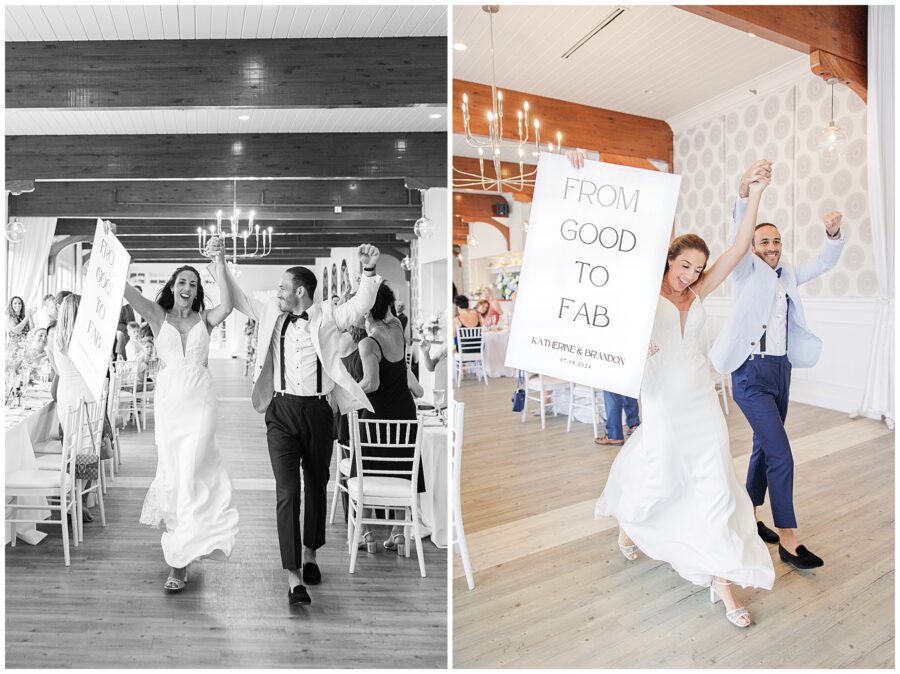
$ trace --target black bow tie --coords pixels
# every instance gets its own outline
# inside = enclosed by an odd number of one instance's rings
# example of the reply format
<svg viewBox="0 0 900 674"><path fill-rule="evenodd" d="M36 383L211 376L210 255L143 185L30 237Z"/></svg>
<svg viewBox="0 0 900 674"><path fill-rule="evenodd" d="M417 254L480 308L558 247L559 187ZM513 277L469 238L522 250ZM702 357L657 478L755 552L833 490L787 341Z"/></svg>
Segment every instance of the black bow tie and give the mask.
<svg viewBox="0 0 900 674"><path fill-rule="evenodd" d="M780 267L775 270L777 277L779 277L780 278L782 274L782 268Z"/></svg>
<svg viewBox="0 0 900 674"><path fill-rule="evenodd" d="M293 323L299 319L308 320L308 315L306 311L298 315L292 314L288 314L287 320Z"/></svg>

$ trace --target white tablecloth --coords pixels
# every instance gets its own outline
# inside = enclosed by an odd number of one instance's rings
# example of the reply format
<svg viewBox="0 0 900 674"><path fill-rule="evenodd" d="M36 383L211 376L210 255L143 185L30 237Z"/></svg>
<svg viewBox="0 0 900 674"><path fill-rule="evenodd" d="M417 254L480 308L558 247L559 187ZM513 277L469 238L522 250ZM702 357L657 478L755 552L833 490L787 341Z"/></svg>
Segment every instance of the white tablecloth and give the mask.
<svg viewBox="0 0 900 674"><path fill-rule="evenodd" d="M447 548L449 538L447 528L448 506L448 478L447 427L426 425L422 445L422 467L424 474L426 491L420 495L420 508L422 521L431 532L431 540L438 548Z"/></svg>
<svg viewBox="0 0 900 674"><path fill-rule="evenodd" d="M5 444L5 474L18 470L37 468L33 446L37 443L45 441L57 419L55 404L48 396L41 398L36 397L26 401L26 405L35 405L37 409L7 408L6 413ZM47 535L37 531L34 524L23 523L15 526L19 538L34 545ZM30 511L19 510L16 515L11 515L12 510L7 510L7 515L16 518L48 519L51 511L44 510ZM18 502L39 505L46 505L46 499L41 497L21 497ZM12 540L12 525L5 525L5 544Z"/></svg>
<svg viewBox="0 0 900 674"><path fill-rule="evenodd" d="M515 370L504 366L509 338L509 330L494 332L484 330L482 334L483 338L483 355L485 371L488 377L515 377Z"/></svg>

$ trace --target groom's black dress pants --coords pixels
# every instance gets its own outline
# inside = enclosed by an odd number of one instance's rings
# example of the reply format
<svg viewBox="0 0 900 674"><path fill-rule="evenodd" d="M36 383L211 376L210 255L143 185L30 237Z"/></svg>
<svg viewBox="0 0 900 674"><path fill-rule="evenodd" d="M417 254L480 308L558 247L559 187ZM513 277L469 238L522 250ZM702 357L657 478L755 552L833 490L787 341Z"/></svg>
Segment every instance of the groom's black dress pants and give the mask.
<svg viewBox="0 0 900 674"><path fill-rule="evenodd" d="M298 396L276 393L265 414L269 455L276 483L276 517L282 563L284 569L299 569L302 565L302 544L304 537L308 548L317 549L324 545L327 504L327 487L333 448L333 410L324 396ZM305 496L303 534L300 528L301 490L301 469Z"/></svg>

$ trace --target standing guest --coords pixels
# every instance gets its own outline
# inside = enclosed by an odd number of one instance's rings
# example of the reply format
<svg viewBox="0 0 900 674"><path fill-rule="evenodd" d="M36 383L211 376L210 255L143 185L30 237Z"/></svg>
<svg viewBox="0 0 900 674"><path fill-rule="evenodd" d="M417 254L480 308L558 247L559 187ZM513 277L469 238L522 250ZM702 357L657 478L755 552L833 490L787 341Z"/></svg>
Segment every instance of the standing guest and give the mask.
<svg viewBox="0 0 900 674"><path fill-rule="evenodd" d="M380 251L374 246L363 244L357 250L363 273L356 296L336 308L329 300L315 303L313 299L318 283L314 272L302 266L291 267L281 275L275 302L265 303L249 299L226 268L219 281L232 287L237 310L259 321L257 356L251 402L256 412L265 413L268 449L275 479L276 513L282 566L288 572L289 604L309 604L311 599L303 583L318 584L322 578L315 552L325 544L328 480L333 448L333 411L329 398L344 412L371 407L366 395L343 366L338 349L339 335L368 311L374 301L380 279L374 272ZM300 525L301 500L304 514L302 536ZM221 245L216 238L210 248Z"/></svg>
<svg viewBox="0 0 900 674"><path fill-rule="evenodd" d="M127 331L127 326L129 322L135 321L135 314L133 309L129 303L123 300L123 304L120 310L119 319L117 327L117 337L115 347L115 353L118 359L124 359L127 357L126 352L126 348L129 338ZM137 293L136 287L133 289Z"/></svg>
<svg viewBox="0 0 900 674"><path fill-rule="evenodd" d="M395 301L394 293L386 283L382 282L378 289L376 298L367 318L366 325L368 336L359 343L359 351L363 369L363 377L360 384L367 395L373 409L364 411L359 416L363 419L370 418L391 420L416 419L417 411L414 397L421 397L425 392L406 365L406 344L400 322L390 311ZM402 526L394 526L383 546L387 550L397 550L403 535ZM402 470L408 467L408 463L379 462L378 468L384 470ZM405 450L380 449L371 453L375 456L398 457L407 455L397 453ZM418 489L420 493L425 491L424 474L420 466L418 477Z"/></svg>
<svg viewBox="0 0 900 674"><path fill-rule="evenodd" d="M752 243L733 272L732 312L710 352L710 359L717 371L732 374L733 396L753 429L753 446L745 485L754 505L754 516L769 492L776 533L757 519L758 535L768 543L779 543L779 558L799 569L823 567L823 560L800 544L796 536L797 523L793 503L794 462L784 423L787 414L792 367L813 367L819 359L823 343L807 327L798 286L824 274L837 263L847 239L841 232L842 213L829 211L824 217L825 238L822 250L817 257L798 268L781 261L782 241L778 228L772 223L757 224ZM734 222L740 222L746 210L750 185L758 165L754 165L742 176L739 186L739 198L735 206ZM758 162L761 167L770 169L769 162Z"/></svg>
<svg viewBox="0 0 900 674"><path fill-rule="evenodd" d="M48 343L51 361L59 377L58 385L56 389L56 408L64 437L72 433L79 433L80 429L68 427L70 411L76 407L80 398L89 403L95 402L91 393L81 374L68 354L81 297L70 293L63 300L59 308L57 323L53 331L53 340ZM93 516L85 506L83 512L83 521L88 522L93 521Z"/></svg>
<svg viewBox="0 0 900 674"><path fill-rule="evenodd" d="M26 336L32 325L32 316L33 312L26 312L24 302L21 297L15 296L10 300L7 311L7 331L9 339L19 339Z"/></svg>
<svg viewBox="0 0 900 674"><path fill-rule="evenodd" d="M43 298L41 306L34 314L34 324L35 328L48 328L52 322L56 321L57 308L54 294L47 294Z"/></svg>
<svg viewBox="0 0 900 674"><path fill-rule="evenodd" d="M397 300L394 315L397 317L401 324L404 336L408 335L407 334L407 328L409 320L408 316L405 313L405 306L404 302Z"/></svg>
<svg viewBox="0 0 900 674"><path fill-rule="evenodd" d="M503 311L501 304L496 298L492 287L487 285L482 294L482 299L488 302L489 307L486 313L486 318L485 325L493 326L499 324Z"/></svg>
<svg viewBox="0 0 900 674"><path fill-rule="evenodd" d="M626 423L628 427L628 434L633 433L640 424L639 407L636 399L607 391L603 391L606 416L606 436L594 439L597 445L623 445L625 436L622 424L622 412L624 408L626 416Z"/></svg>

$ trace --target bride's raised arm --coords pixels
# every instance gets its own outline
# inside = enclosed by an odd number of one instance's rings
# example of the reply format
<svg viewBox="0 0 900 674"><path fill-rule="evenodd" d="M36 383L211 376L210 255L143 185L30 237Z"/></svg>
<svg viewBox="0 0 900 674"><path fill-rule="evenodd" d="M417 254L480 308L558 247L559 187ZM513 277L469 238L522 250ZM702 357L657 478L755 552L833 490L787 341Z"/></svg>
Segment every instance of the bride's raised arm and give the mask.
<svg viewBox="0 0 900 674"><path fill-rule="evenodd" d="M763 192L769 184L771 179L767 171L760 169L754 176L754 180L750 183L748 204L742 222L732 245L728 248L707 268L700 283L699 294L701 300L714 291L728 276L747 253L753 241L759 205Z"/></svg>
<svg viewBox="0 0 900 674"><path fill-rule="evenodd" d="M225 262L224 250L219 247L213 250L213 258L216 272L215 277L219 279L220 297L220 304L206 311L206 322L210 327L214 327L223 322L230 314L234 307L234 303L231 285L228 278L230 273Z"/></svg>

